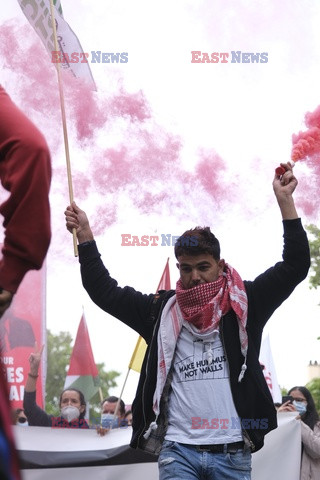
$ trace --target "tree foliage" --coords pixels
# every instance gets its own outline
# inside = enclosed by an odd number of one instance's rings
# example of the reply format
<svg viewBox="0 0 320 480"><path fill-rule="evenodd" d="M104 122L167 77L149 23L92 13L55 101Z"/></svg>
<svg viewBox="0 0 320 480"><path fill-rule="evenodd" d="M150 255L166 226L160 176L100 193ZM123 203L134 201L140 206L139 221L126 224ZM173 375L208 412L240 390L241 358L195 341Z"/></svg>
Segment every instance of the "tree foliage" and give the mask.
<svg viewBox="0 0 320 480"><path fill-rule="evenodd" d="M309 389L309 390L311 393L315 403L316 408L320 416L320 378L316 378L312 380L305 386Z"/></svg>
<svg viewBox="0 0 320 480"><path fill-rule="evenodd" d="M316 288L320 286L320 229L312 224L306 227L307 231L311 234L312 237L309 241L310 250L311 258L311 270L313 274L309 277L309 281L312 288Z"/></svg>
<svg viewBox="0 0 320 480"><path fill-rule="evenodd" d="M47 365L46 394L45 409L48 414L59 415L59 398L64 386L66 376L69 366L72 349L71 344L73 340L69 332L61 332L56 335L47 330ZM117 386L116 378L120 375L115 371L106 372L104 363L97 364L100 381L100 390L90 401L90 419L95 419L96 423L100 417L100 405L101 401L100 396L101 391L102 398L109 397L109 389Z"/></svg>
<svg viewBox="0 0 320 480"><path fill-rule="evenodd" d="M72 340L70 333L66 332L61 332L57 335L52 334L49 329L47 332L47 367L46 390L46 403L45 408L48 413L57 415L59 411L58 405L60 393L63 389L66 376L67 369L69 365L72 348L71 346Z"/></svg>

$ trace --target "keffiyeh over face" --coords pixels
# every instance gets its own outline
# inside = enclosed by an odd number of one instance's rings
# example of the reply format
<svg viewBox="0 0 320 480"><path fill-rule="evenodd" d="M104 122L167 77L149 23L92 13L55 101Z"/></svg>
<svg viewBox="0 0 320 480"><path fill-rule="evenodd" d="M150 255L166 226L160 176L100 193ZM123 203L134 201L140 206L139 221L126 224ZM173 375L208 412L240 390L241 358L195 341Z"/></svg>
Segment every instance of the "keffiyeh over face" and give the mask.
<svg viewBox="0 0 320 480"><path fill-rule="evenodd" d="M176 294L177 302L181 310L184 320L190 323L202 333L212 330L217 329L221 318L224 315L231 309L235 311L238 321L242 355L246 358L248 343L246 328L247 316L247 297L242 279L234 268L226 264L223 275L213 282L201 284L189 289L184 288L180 279L176 286Z"/></svg>

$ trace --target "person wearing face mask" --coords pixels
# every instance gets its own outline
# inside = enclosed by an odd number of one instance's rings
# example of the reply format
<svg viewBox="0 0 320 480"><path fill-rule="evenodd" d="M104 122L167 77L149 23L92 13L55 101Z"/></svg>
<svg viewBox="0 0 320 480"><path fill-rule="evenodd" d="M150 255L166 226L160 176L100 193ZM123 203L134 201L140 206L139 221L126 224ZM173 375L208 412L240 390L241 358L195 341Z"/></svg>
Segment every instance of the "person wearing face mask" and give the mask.
<svg viewBox="0 0 320 480"><path fill-rule="evenodd" d="M66 389L61 393L59 402L60 416L56 417L48 414L36 404L36 385L41 357L44 345L39 350L36 343L35 350L29 357L30 369L25 387L24 400L23 404L25 413L30 426L45 426L55 428L90 428L85 419L86 407L86 402L83 393L76 389Z"/></svg>
<svg viewBox="0 0 320 480"><path fill-rule="evenodd" d="M306 387L300 386L295 386L290 389L288 393L293 399L292 401L288 401L279 407L278 412L298 412L297 420L301 421L301 429L302 451L300 480L318 480L320 477L320 419L312 396L310 392Z"/></svg>
<svg viewBox="0 0 320 480"><path fill-rule="evenodd" d="M118 397L110 396L101 402L102 411L101 418L101 423L102 427L107 428L117 428L121 426L124 418L125 412L125 405L122 399L120 399L120 403ZM116 405L118 405L119 401L119 406Z"/></svg>
<svg viewBox="0 0 320 480"><path fill-rule="evenodd" d="M22 408L17 408L17 409L13 411L13 424L17 425L18 426L24 426L22 427L28 426L28 421L24 411Z"/></svg>
<svg viewBox="0 0 320 480"><path fill-rule="evenodd" d="M125 428L128 424L125 418L125 404L121 398L119 402L119 398L115 396L111 396L104 399L101 403L101 424L97 428L97 432L100 436L104 436L111 429L120 428Z"/></svg>

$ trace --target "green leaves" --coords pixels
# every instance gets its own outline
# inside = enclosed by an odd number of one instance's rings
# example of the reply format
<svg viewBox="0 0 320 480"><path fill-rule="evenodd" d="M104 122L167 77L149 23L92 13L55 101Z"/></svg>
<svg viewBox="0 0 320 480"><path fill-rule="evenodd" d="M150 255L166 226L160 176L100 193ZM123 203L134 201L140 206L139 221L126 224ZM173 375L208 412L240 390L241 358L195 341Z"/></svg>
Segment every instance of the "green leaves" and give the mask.
<svg viewBox="0 0 320 480"><path fill-rule="evenodd" d="M316 225L311 224L311 225L306 226L307 231L312 235L309 235L309 242L311 258L311 270L313 275L309 277L309 282L312 288L316 288L320 286L320 230Z"/></svg>
<svg viewBox="0 0 320 480"><path fill-rule="evenodd" d="M312 380L311 380L306 386L309 390L311 393L315 403L316 408L319 414L320 414L320 378L316 378Z"/></svg>

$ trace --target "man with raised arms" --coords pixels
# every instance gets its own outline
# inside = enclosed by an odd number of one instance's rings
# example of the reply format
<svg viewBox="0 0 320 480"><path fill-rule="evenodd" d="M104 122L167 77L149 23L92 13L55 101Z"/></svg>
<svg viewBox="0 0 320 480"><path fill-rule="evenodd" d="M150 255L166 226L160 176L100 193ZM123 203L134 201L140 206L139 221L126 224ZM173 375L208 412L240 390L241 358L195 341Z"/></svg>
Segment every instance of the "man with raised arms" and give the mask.
<svg viewBox="0 0 320 480"><path fill-rule="evenodd" d="M290 163L284 164L285 174L274 176L273 187L283 220L284 244L282 260L251 281L243 281L235 269L220 258L220 244L209 227L187 230L176 243L175 250L180 277L175 290L146 295L130 287L120 288L102 262L86 214L74 203L65 211L67 230L76 229L79 246L79 257L83 284L91 298L100 308L122 321L141 335L148 345L133 406L133 435L130 445L159 455L160 480L179 479L249 480L251 473L251 453L263 448L265 434L277 426L276 411L259 362L259 354L263 327L273 313L307 275L310 264L310 257L307 237L297 213L292 195L297 185ZM197 242L187 242L192 236Z"/></svg>

